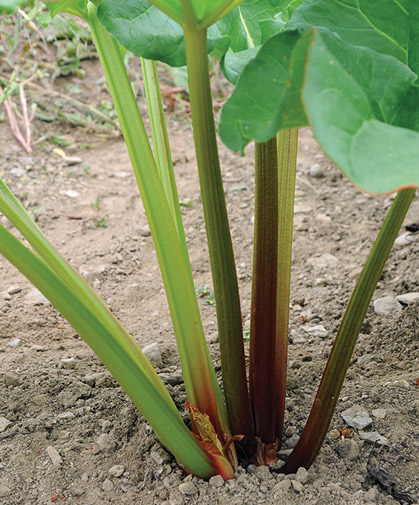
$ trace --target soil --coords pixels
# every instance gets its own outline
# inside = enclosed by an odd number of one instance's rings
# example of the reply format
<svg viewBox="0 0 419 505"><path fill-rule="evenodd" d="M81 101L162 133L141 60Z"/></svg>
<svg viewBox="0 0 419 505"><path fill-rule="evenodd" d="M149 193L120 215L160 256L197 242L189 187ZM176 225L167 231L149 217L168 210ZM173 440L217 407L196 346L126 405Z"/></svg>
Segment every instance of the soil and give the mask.
<svg viewBox="0 0 419 505"><path fill-rule="evenodd" d="M418 459L419 436L418 343L419 302L400 305L387 314L378 314L371 304L325 444L308 473L286 476L251 466L239 467L236 479L225 483L217 476L206 482L185 474L162 448L147 423L89 348L48 302L36 296L30 283L0 257L0 503L7 505L45 505L51 502L88 505L117 504L171 505L194 504L378 504L417 503L419 498ZM122 139L57 122L33 121L34 151L29 156L13 138L7 121L0 123L1 176L38 219L38 224L74 267L80 270L142 347L152 343L159 343L164 366L157 371L173 378L168 388L182 410L185 397L170 318L146 218ZM325 156L308 128L300 132L292 277L286 437L280 455L293 446L304 425L332 342L355 282L394 196L371 197L354 188ZM186 233L196 285L212 287L189 116L182 105L169 114L170 137ZM251 147L243 158L219 146L241 293L244 328L249 327L253 224L253 168ZM411 232L409 240L394 247L373 299L419 292L419 234ZM88 79L67 78L44 84L60 91L70 82L83 90L77 99L99 103L107 95L103 86L96 85L101 75L96 61L84 63ZM207 295L199 301L211 355L219 366L215 309ZM359 406L371 416L371 423L365 430L350 429L340 414L352 406ZM62 148L70 161L53 151L54 145L41 138L60 133L73 142ZM403 225L419 221L419 199L417 195ZM386 439L382 445L363 440L364 432L377 432ZM317 163L317 175L311 167Z"/></svg>

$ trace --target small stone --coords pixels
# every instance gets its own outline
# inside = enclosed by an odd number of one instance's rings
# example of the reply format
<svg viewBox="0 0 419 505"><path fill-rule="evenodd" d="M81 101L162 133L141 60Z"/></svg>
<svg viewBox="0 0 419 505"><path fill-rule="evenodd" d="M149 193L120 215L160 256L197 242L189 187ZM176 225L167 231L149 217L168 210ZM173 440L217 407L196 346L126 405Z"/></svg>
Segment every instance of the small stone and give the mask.
<svg viewBox="0 0 419 505"><path fill-rule="evenodd" d="M22 344L20 339L18 338L14 339L9 343L9 346L13 348L17 348L21 346L21 344Z"/></svg>
<svg viewBox="0 0 419 505"><path fill-rule="evenodd" d="M175 386L183 383L183 379L182 375L178 374L171 375L167 374L159 373L161 374L158 374L162 381L170 385Z"/></svg>
<svg viewBox="0 0 419 505"><path fill-rule="evenodd" d="M60 455L57 450L53 447L52 446L48 446L46 449L46 451L52 462L54 466L58 466L62 464L64 462L63 461Z"/></svg>
<svg viewBox="0 0 419 505"><path fill-rule="evenodd" d="M414 235L408 232L407 232L397 237L394 243L395 246L400 246L398 247L410 245L415 241L415 239Z"/></svg>
<svg viewBox="0 0 419 505"><path fill-rule="evenodd" d="M9 425L12 424L11 421L10 421L4 417L0 417L0 433L6 430Z"/></svg>
<svg viewBox="0 0 419 505"><path fill-rule="evenodd" d="M373 304L375 313L379 315L391 315L398 312L402 311L402 306L396 299L391 296L385 296L374 300Z"/></svg>
<svg viewBox="0 0 419 505"><path fill-rule="evenodd" d="M272 474L267 466L263 465L262 465L258 467L257 468L254 474L260 481L264 481L269 480L273 478Z"/></svg>
<svg viewBox="0 0 419 505"><path fill-rule="evenodd" d="M25 302L29 304L36 305L50 305L49 301L40 291L35 288L34 287L24 298Z"/></svg>
<svg viewBox="0 0 419 505"><path fill-rule="evenodd" d="M296 474L296 481L303 483L301 484L306 484L309 480L309 474L306 468L302 467L299 467Z"/></svg>
<svg viewBox="0 0 419 505"><path fill-rule="evenodd" d="M98 438L96 442L101 452L108 455L114 453L116 449L116 443L114 439L108 434L106 433L102 433Z"/></svg>
<svg viewBox="0 0 419 505"><path fill-rule="evenodd" d="M291 480L291 483L294 490L295 491L298 493L301 493L304 489L304 487L302 483L296 480Z"/></svg>
<svg viewBox="0 0 419 505"><path fill-rule="evenodd" d="M151 453L151 455L152 459L158 464L156 465L161 465L171 462L171 457L161 446Z"/></svg>
<svg viewBox="0 0 419 505"><path fill-rule="evenodd" d="M107 479L102 483L102 490L106 492L109 492L113 490L114 486L111 480Z"/></svg>
<svg viewBox="0 0 419 505"><path fill-rule="evenodd" d="M5 292L1 292L3 293L0 293L1 298L6 301L8 301L12 299L12 297L9 293Z"/></svg>
<svg viewBox="0 0 419 505"><path fill-rule="evenodd" d="M325 177L325 173L324 168L318 163L314 163L310 168L310 169L309 173L311 177L316 178L321 178Z"/></svg>
<svg viewBox="0 0 419 505"><path fill-rule="evenodd" d="M300 439L300 436L297 434L293 434L286 442L286 449L295 448Z"/></svg>
<svg viewBox="0 0 419 505"><path fill-rule="evenodd" d="M396 296L396 300L400 303L404 305L409 305L415 303L419 300L419 292L411 292L405 294Z"/></svg>
<svg viewBox="0 0 419 505"><path fill-rule="evenodd" d="M360 438L366 442L374 444L376 443L379 445L388 445L388 439L377 432L369 432L359 431L358 433Z"/></svg>
<svg viewBox="0 0 419 505"><path fill-rule="evenodd" d="M149 226L147 225L143 226L136 227L136 230L139 231L140 235L144 237L148 237L151 236L151 231Z"/></svg>
<svg viewBox="0 0 419 505"><path fill-rule="evenodd" d="M282 461L286 461L286 460L293 450L294 449L281 449L277 454L280 460L281 459Z"/></svg>
<svg viewBox="0 0 419 505"><path fill-rule="evenodd" d="M179 491L184 495L188 496L192 496L198 493L198 489L196 485L192 482L184 482L179 485Z"/></svg>
<svg viewBox="0 0 419 505"><path fill-rule="evenodd" d="M364 492L363 498L364 502L367 502L378 503L379 497L380 499L380 494L376 487L375 486L371 488L365 493Z"/></svg>
<svg viewBox="0 0 419 505"><path fill-rule="evenodd" d="M358 406L354 406L341 413L342 417L347 424L353 428L361 430L368 426L372 423L372 419L365 410Z"/></svg>
<svg viewBox="0 0 419 505"><path fill-rule="evenodd" d="M88 482L89 478L89 474L86 472L82 474L81 479L84 482Z"/></svg>
<svg viewBox="0 0 419 505"><path fill-rule="evenodd" d="M330 437L332 440L336 440L340 438L341 436L341 434L338 429L335 428L330 431Z"/></svg>
<svg viewBox="0 0 419 505"><path fill-rule="evenodd" d="M221 475L217 475L210 478L209 481L210 486L214 487L215 488L219 488L223 486L224 485L224 481Z"/></svg>
<svg viewBox="0 0 419 505"><path fill-rule="evenodd" d="M158 343L155 343L148 345L143 348L142 351L147 358L149 360L153 367L158 368L163 368L163 364L159 345Z"/></svg>
<svg viewBox="0 0 419 505"><path fill-rule="evenodd" d="M5 373L3 376L3 380L5 385L8 386L18 386L20 382L19 377L18 377L15 375L9 373Z"/></svg>
<svg viewBox="0 0 419 505"><path fill-rule="evenodd" d="M336 450L340 458L344 459L348 461L352 461L358 458L360 451L358 443L352 439L344 439L339 441L336 447Z"/></svg>
<svg viewBox="0 0 419 505"><path fill-rule="evenodd" d="M248 474L254 474L256 471L258 467L256 465L252 464L251 464L249 465L248 465L246 469Z"/></svg>
<svg viewBox="0 0 419 505"><path fill-rule="evenodd" d="M273 491L276 489L277 490L282 489L280 490L285 490L289 489L292 485L291 480L287 478L285 479L284 479L279 482L274 486Z"/></svg>
<svg viewBox="0 0 419 505"><path fill-rule="evenodd" d="M317 326L309 327L303 327L304 331L307 332L310 336L320 338L326 338L328 334L328 332L324 326L322 325L315 325Z"/></svg>
<svg viewBox="0 0 419 505"><path fill-rule="evenodd" d="M386 410L382 408L377 408L379 409L373 409L372 411L372 415L377 418L380 419L384 419L386 415Z"/></svg>
<svg viewBox="0 0 419 505"><path fill-rule="evenodd" d="M89 282L92 282L96 280L100 280L103 276L106 273L107 269L105 265L101 265L92 270L85 270L81 269L80 272L83 277Z"/></svg>
<svg viewBox="0 0 419 505"><path fill-rule="evenodd" d="M66 156L62 157L62 159L65 164L69 166L78 164L82 163L82 159L80 157L74 156ZM70 189L69 191L71 191Z"/></svg>
<svg viewBox="0 0 419 505"><path fill-rule="evenodd" d="M74 190L68 189L65 193L66 196L72 199L78 198L80 195L80 193Z"/></svg>
<svg viewBox="0 0 419 505"><path fill-rule="evenodd" d="M83 380L88 386L93 387L95 386L100 387L105 387L109 384L105 384L106 381L110 383L112 382L112 378L108 372L96 372L98 373L94 373L86 375Z"/></svg>
<svg viewBox="0 0 419 505"><path fill-rule="evenodd" d="M118 478L122 476L125 470L125 467L122 465L113 465L108 471L109 474L114 477Z"/></svg>
<svg viewBox="0 0 419 505"><path fill-rule="evenodd" d="M74 357L70 357L72 358L63 358L61 361L63 368L68 369L74 369L76 366L76 361Z"/></svg>
<svg viewBox="0 0 419 505"><path fill-rule="evenodd" d="M75 416L72 412L68 411L66 412L65 412L58 414L57 419L64 420L71 419L75 418Z"/></svg>
<svg viewBox="0 0 419 505"><path fill-rule="evenodd" d="M22 291L22 288L20 286L14 285L12 285L7 288L7 293L11 295L16 294Z"/></svg>

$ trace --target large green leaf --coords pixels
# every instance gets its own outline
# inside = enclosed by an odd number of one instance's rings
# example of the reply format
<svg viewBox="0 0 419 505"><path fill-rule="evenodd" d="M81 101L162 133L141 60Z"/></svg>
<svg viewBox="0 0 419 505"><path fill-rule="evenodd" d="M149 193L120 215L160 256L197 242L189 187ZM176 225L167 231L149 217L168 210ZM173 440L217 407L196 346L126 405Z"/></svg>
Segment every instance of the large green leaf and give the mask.
<svg viewBox="0 0 419 505"><path fill-rule="evenodd" d="M87 13L87 0L59 0L51 1L43 0L47 6L53 18L57 13L65 11L78 16L86 17Z"/></svg>
<svg viewBox="0 0 419 505"><path fill-rule="evenodd" d="M223 108L219 130L223 142L234 151L241 151L249 141L253 139L259 142L263 142L274 136L281 129L304 126L309 124L301 100L301 88L304 75L306 52L314 33L308 32L302 36L296 31L288 31L277 35L268 40L259 52L255 59L249 63L241 75L236 88L231 97Z"/></svg>
<svg viewBox="0 0 419 505"><path fill-rule="evenodd" d="M408 54L414 33L417 33L417 23L415 29L411 15L419 9L417 0L406 0L402 3L396 0L381 0L377 2L369 0L306 0L295 11L289 24L289 28L305 28L310 27L325 28L340 35L344 40L354 45L369 47L383 54L392 55L407 65L409 58Z"/></svg>
<svg viewBox="0 0 419 505"><path fill-rule="evenodd" d="M125 47L133 53L146 59L159 60L175 67L186 65L186 59L183 29L177 22L146 0L103 0L98 8L98 17L105 28ZM216 26L211 26L208 31L208 52L212 51L217 43L223 45L222 39L226 39Z"/></svg>
<svg viewBox="0 0 419 505"><path fill-rule="evenodd" d="M384 0L379 4L383 11L375 9L363 2L346 1L306 0L294 13L288 26L305 30L318 28L310 44L301 45L295 38L308 36L295 34L290 38L285 32L274 36L264 45L255 58L244 70L234 93L223 109L220 127L220 133L225 143L234 150L241 150L249 140L266 141L283 128L301 126L304 112L325 152L356 184L370 192L383 193L402 187L419 185L419 94L417 68L419 45L419 25L412 22L418 19L418 7L416 3L405 0L402 9L400 3ZM298 104L294 111L289 108Z"/></svg>
<svg viewBox="0 0 419 505"><path fill-rule="evenodd" d="M277 15L280 14L282 9L287 7L290 2L286 0L279 4L277 0L245 0L242 4L218 21L217 26L222 34L229 38L230 42L228 50L221 61L221 65L223 72L229 81L235 84L246 64L254 58L264 41L263 23L269 21L275 21Z"/></svg>

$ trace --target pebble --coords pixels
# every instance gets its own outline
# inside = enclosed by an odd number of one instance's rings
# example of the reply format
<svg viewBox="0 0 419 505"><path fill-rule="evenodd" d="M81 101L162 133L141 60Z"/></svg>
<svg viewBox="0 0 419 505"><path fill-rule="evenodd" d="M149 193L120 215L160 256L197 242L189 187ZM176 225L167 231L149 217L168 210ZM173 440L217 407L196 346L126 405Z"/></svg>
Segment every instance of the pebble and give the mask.
<svg viewBox="0 0 419 505"><path fill-rule="evenodd" d="M388 439L377 432L369 432L359 431L358 434L360 438L366 442L374 444L376 443L379 445L388 445L389 443Z"/></svg>
<svg viewBox="0 0 419 505"><path fill-rule="evenodd" d="M372 415L377 418L380 419L384 419L386 415L387 411L386 410L382 408L377 408L379 409L373 409L372 411Z"/></svg>
<svg viewBox="0 0 419 505"><path fill-rule="evenodd" d="M324 326L322 325L315 325L317 326L309 327L303 327L304 331L313 337L323 338L327 338L328 332Z"/></svg>
<svg viewBox="0 0 419 505"><path fill-rule="evenodd" d="M151 231L149 225L144 225L146 226L141 226L135 227L136 231L138 231L142 237L147 237L151 236Z"/></svg>
<svg viewBox="0 0 419 505"><path fill-rule="evenodd" d="M14 285L12 285L7 288L6 292L10 295L16 294L22 291L22 288L20 286Z"/></svg>
<svg viewBox="0 0 419 505"><path fill-rule="evenodd" d="M365 410L358 406L353 406L341 413L342 417L347 424L353 428L361 430L368 426L372 423L372 420L368 413Z"/></svg>
<svg viewBox="0 0 419 505"><path fill-rule="evenodd" d="M21 346L21 344L22 344L20 339L18 338L14 339L9 343L9 346L13 348L17 348Z"/></svg>
<svg viewBox="0 0 419 505"><path fill-rule="evenodd" d="M309 480L309 474L306 468L302 467L299 467L296 474L296 481L301 482L299 483L306 484Z"/></svg>
<svg viewBox="0 0 419 505"><path fill-rule="evenodd" d="M292 486L291 481L290 479L286 478L277 483L272 490L273 492L273 493L277 490L284 490L288 489Z"/></svg>
<svg viewBox="0 0 419 505"><path fill-rule="evenodd" d="M358 443L355 440L347 438L339 441L336 446L336 450L340 458L344 459L348 461L352 461L358 458L360 451Z"/></svg>
<svg viewBox="0 0 419 505"><path fill-rule="evenodd" d="M408 293L396 296L396 300L400 303L404 305L409 305L415 303L419 300L419 292L412 292Z"/></svg>
<svg viewBox="0 0 419 505"><path fill-rule="evenodd" d="M63 156L62 159L65 164L69 166L78 164L82 163L82 159L80 157L74 156ZM71 191L70 189L69 191Z"/></svg>
<svg viewBox="0 0 419 505"><path fill-rule="evenodd" d="M264 465L260 465L262 466L257 467L256 472L255 470L254 475L261 481L265 481L270 480L274 477L273 476L268 467Z"/></svg>
<svg viewBox="0 0 419 505"><path fill-rule="evenodd" d="M12 424L11 421L10 421L4 417L0 417L0 433L6 430L9 425Z"/></svg>
<svg viewBox="0 0 419 505"><path fill-rule="evenodd" d="M183 383L183 378L181 374L172 375L161 373L159 374L158 374L162 381L170 385L175 386Z"/></svg>
<svg viewBox="0 0 419 505"><path fill-rule="evenodd" d="M50 305L49 301L38 289L34 288L24 297L25 302L30 304L37 305Z"/></svg>
<svg viewBox="0 0 419 505"><path fill-rule="evenodd" d="M54 466L58 466L62 464L64 462L63 461L60 455L56 449L52 446L48 446L46 449L46 451L52 462Z"/></svg>
<svg viewBox="0 0 419 505"><path fill-rule="evenodd" d="M108 372L96 372L98 373L94 373L86 375L83 380L88 386L92 387L96 386L97 387L106 387L112 384L112 378Z"/></svg>
<svg viewBox="0 0 419 505"><path fill-rule="evenodd" d="M224 481L221 475L217 475L210 478L209 481L210 486L217 488L221 487L224 485Z"/></svg>
<svg viewBox="0 0 419 505"><path fill-rule="evenodd" d="M113 490L114 486L111 480L107 479L102 483L102 490L106 492L109 492Z"/></svg>
<svg viewBox="0 0 419 505"><path fill-rule="evenodd" d="M72 358L63 358L61 361L63 368L68 369L74 369L76 366L76 361L74 357L70 357Z"/></svg>
<svg viewBox="0 0 419 505"><path fill-rule="evenodd" d="M321 178L325 177L325 171L323 167L318 163L314 163L310 168L310 169L309 173L311 177L316 178Z"/></svg>
<svg viewBox="0 0 419 505"><path fill-rule="evenodd" d="M5 385L8 386L18 386L20 382L19 377L18 377L15 375L9 373L5 373L4 375L3 373L3 380Z"/></svg>
<svg viewBox="0 0 419 505"><path fill-rule="evenodd" d="M66 196L72 199L78 198L80 195L80 193L74 190L68 189L65 193Z"/></svg>
<svg viewBox="0 0 419 505"><path fill-rule="evenodd" d="M398 380L390 381L385 383L384 386L390 386L403 387L407 389L410 388L410 385L408 381L404 379L396 379Z"/></svg>
<svg viewBox="0 0 419 505"><path fill-rule="evenodd" d="M72 419L76 417L75 416L72 412L68 411L66 412L65 412L58 414L57 419L64 420L68 419Z"/></svg>
<svg viewBox="0 0 419 505"><path fill-rule="evenodd" d="M295 492L300 493L304 490L304 487L302 483L296 480L291 480L291 484Z"/></svg>
<svg viewBox="0 0 419 505"><path fill-rule="evenodd" d="M64 390L60 392L57 396L57 402L65 408L73 407L78 399L84 399L90 397L91 393L90 387L84 383L79 381L75 381L69 386Z"/></svg>
<svg viewBox="0 0 419 505"><path fill-rule="evenodd" d="M184 482L179 485L179 491L184 495L188 496L192 496L198 493L198 489L196 485L192 482Z"/></svg>
<svg viewBox="0 0 419 505"><path fill-rule="evenodd" d="M2 292L0 295L3 300L8 301L12 299L12 297L9 293L5 292Z"/></svg>
<svg viewBox="0 0 419 505"><path fill-rule="evenodd" d="M374 300L373 304L375 313L379 315L391 315L401 311L402 310L402 306L394 297L390 296L385 296Z"/></svg>
<svg viewBox="0 0 419 505"><path fill-rule="evenodd" d="M415 239L414 235L408 232L407 232L397 237L394 243L395 246L402 246L411 245L415 240Z"/></svg>
<svg viewBox="0 0 419 505"><path fill-rule="evenodd" d="M81 269L80 272L83 277L89 282L92 282L96 280L100 280L105 273L106 273L107 269L105 265L101 265L96 268L92 270L85 270Z"/></svg>
<svg viewBox="0 0 419 505"><path fill-rule="evenodd" d="M162 465L171 461L171 457L161 446L154 451L151 454L152 459L159 465Z"/></svg>
<svg viewBox="0 0 419 505"><path fill-rule="evenodd" d="M113 465L108 471L109 474L114 477L118 478L122 476L125 470L125 467L122 465Z"/></svg>
<svg viewBox="0 0 419 505"><path fill-rule="evenodd" d="M108 455L114 453L116 449L116 443L114 439L108 434L104 433L100 435L96 441L96 443L101 452Z"/></svg>
<svg viewBox="0 0 419 505"><path fill-rule="evenodd" d="M158 368L163 368L163 364L159 345L158 343L152 343L152 344L145 346L142 350L142 351L148 360L149 360L153 367Z"/></svg>

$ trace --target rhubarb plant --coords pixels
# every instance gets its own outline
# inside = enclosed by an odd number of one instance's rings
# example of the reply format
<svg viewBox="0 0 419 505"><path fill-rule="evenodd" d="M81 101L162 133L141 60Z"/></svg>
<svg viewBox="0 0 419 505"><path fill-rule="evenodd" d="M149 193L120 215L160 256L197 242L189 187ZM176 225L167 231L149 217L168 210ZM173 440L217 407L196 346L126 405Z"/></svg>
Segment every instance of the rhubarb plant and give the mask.
<svg viewBox="0 0 419 505"><path fill-rule="evenodd" d="M379 10L365 0L237 0L45 0L52 16L62 11L84 18L89 24L121 126L152 233L178 345L193 432L187 428L159 378L134 341L79 274L58 253L4 183L0 183L0 210L28 241L34 253L4 227L0 225L0 252L43 292L97 354L150 423L162 443L188 471L205 478L217 473L231 479L237 466L235 442L241 444L250 459L262 465L274 461L281 442L284 423L295 170L299 127L310 126L326 153L355 184L372 194L398 191L349 302L329 358L311 412L299 442L280 471L291 473L301 466L308 468L320 449L331 420L361 325L390 250L419 184L419 110L417 106L419 59L419 9L413 1L382 0ZM220 390L206 344L198 308L179 205L155 63L155 59L177 66L187 64L193 132L216 304L224 396ZM225 76L237 85L222 111L219 132L224 143L234 151L242 151L249 142L255 140L255 223L249 369L247 377L236 270L223 189L209 81L208 51L219 57ZM124 64L122 46L141 57L153 140L154 155Z"/></svg>

